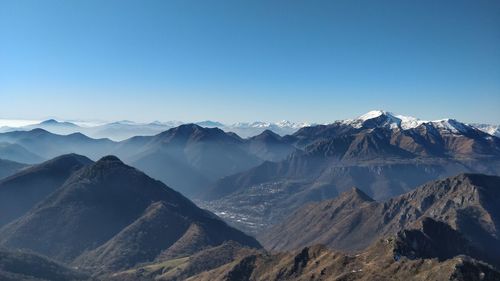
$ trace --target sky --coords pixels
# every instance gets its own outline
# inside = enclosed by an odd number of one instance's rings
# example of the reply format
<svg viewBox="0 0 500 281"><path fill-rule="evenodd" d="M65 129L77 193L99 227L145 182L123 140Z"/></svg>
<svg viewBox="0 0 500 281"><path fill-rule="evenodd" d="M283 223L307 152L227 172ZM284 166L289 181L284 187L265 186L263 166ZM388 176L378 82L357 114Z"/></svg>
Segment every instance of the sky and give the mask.
<svg viewBox="0 0 500 281"><path fill-rule="evenodd" d="M357 116L375 108L426 119L454 118L464 122L500 123L500 1L473 0L369 1L348 0L344 1L202 0L114 0L1 0L0 5L0 119L19 119L38 120L51 117L68 120L133 120L139 122L177 120L186 121L217 120L222 122L291 120L323 123Z"/></svg>

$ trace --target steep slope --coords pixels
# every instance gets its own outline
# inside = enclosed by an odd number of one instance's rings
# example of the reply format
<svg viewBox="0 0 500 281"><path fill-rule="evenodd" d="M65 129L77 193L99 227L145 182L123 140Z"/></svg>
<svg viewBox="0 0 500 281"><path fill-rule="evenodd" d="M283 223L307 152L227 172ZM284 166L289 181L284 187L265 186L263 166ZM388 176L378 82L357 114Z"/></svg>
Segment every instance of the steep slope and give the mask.
<svg viewBox="0 0 500 281"><path fill-rule="evenodd" d="M494 264L500 264L500 242L497 229L500 220L500 177L472 174L462 174L457 176L428 183L411 192L384 202L373 201L359 190L354 189L332 200L308 205L300 209L281 224L275 226L261 235L260 240L268 249L277 250L298 249L305 246L320 243L335 249L350 251L358 251L367 247L379 238L393 235L404 229L412 229L422 224L422 220L429 218L443 222L462 236L478 254L478 257Z"/></svg>
<svg viewBox="0 0 500 281"><path fill-rule="evenodd" d="M297 149L294 146L284 141L282 137L270 130L266 130L258 135L252 137L247 140L248 150L253 154L257 156L261 159L269 161L279 161L284 159Z"/></svg>
<svg viewBox="0 0 500 281"><path fill-rule="evenodd" d="M350 162L339 160L343 154L338 152L347 147L344 141L338 139L320 144L303 153L296 153L284 161L278 163L266 162L247 171L221 179L208 189L201 204L206 208L219 215L237 218L235 223L243 227L237 220L245 219L260 226L255 227L257 231L261 228L279 221L286 215L308 202L325 200L333 198L355 186L377 200L383 200L407 192L428 181L467 172L494 174L500 174L500 162L493 160L471 160L463 161L441 158L426 158L404 159L384 158Z"/></svg>
<svg viewBox="0 0 500 281"><path fill-rule="evenodd" d="M25 169L0 181L0 227L18 218L23 215L36 205L47 197L58 188L76 171L93 162L86 157L74 154L67 154Z"/></svg>
<svg viewBox="0 0 500 281"><path fill-rule="evenodd" d="M230 241L220 245L205 249L191 256L178 258L165 261L157 261L128 270L114 273L105 277L109 280L124 281L133 280L150 281L157 280L166 281L185 280L190 277L205 271L208 271L224 265L238 259L251 254L258 253L258 250L242 246L232 241Z"/></svg>
<svg viewBox="0 0 500 281"><path fill-rule="evenodd" d="M8 160L0 159L0 179L2 179L16 173L17 172L24 168L28 166L28 165Z"/></svg>
<svg viewBox="0 0 500 281"><path fill-rule="evenodd" d="M483 236L472 236L462 229L455 229L450 225L451 221L436 220L427 216L402 226L401 230L382 239L378 238L369 246L353 255L335 251L319 245L308 246L296 251L279 253L258 252L254 251L243 255L233 255L231 261L217 268L199 274L186 279L191 281L218 280L232 281L241 280L339 280L400 280L457 281L484 280L493 281L500 280L500 271L493 266L478 260L484 258L492 260L485 252L477 249L476 245L491 242L482 240ZM478 199L484 199L491 196L496 197L499 189L491 190L491 185L496 185L500 179L486 176L468 175L456 177L449 182L442 182L450 188L431 186L422 187L422 194L433 194L439 199L445 200L449 206L438 215L448 219L450 213L463 207L470 210L466 205ZM369 209L377 203L359 190L353 189L349 192L341 195L340 203L333 211L324 206L324 220L331 216L339 217L339 224L350 224L349 228L355 227L363 218L349 217L349 213L360 209L369 208L364 213L368 214L367 219L372 219L369 213L377 210ZM150 266L138 271L122 273L116 277L131 277L132 272L142 280L178 280L169 275L175 272L182 272L190 259L182 261L178 260L162 267L167 274L159 274L158 267ZM297 238L308 229L303 227L302 231L297 230ZM450 198L456 198L457 206L452 206ZM305 216L302 221L317 219ZM410 209L403 204L398 204L404 210ZM494 248L491 252L498 258L498 253ZM470 196L471 191L477 195L473 200ZM414 193L406 198L416 199ZM409 216L398 216L399 221ZM429 203L430 196L423 201ZM423 203L416 200L416 204ZM474 186L469 185L474 181ZM461 193L463 198L458 197Z"/></svg>
<svg viewBox="0 0 500 281"><path fill-rule="evenodd" d="M205 128L192 124L187 124L174 128L152 137L133 138L123 143L114 151L134 166L163 181L177 190L187 195L192 196L203 190L207 184L221 177L240 172L262 162L259 158L247 151L245 141L233 134L226 133L218 128ZM135 151L131 155L130 151Z"/></svg>
<svg viewBox="0 0 500 281"><path fill-rule="evenodd" d="M116 144L108 139L92 139L80 133L75 133L68 135L60 135L54 134L42 129L34 129L30 131L18 131L3 133L0 134L0 142L4 142L18 144L44 158L49 159L63 154L74 153L81 154L93 159L101 157L111 150Z"/></svg>
<svg viewBox="0 0 500 281"><path fill-rule="evenodd" d="M233 281L244 280L255 281L259 280L294 281L304 281L308 280L321 281L338 281L357 280L366 281L381 280L444 281L492 281L500 279L500 272L488 265L465 256L460 256L442 261L435 259L411 258L394 253L394 241L388 240L377 243L365 252L352 256L332 251L321 246L306 247L299 251L295 252L275 254L262 253L249 255L238 259L221 267L192 277L186 280L195 281Z"/></svg>
<svg viewBox="0 0 500 281"><path fill-rule="evenodd" d="M470 124L473 126L484 132L497 137L500 137L500 125L481 124L477 124L477 123L475 124Z"/></svg>
<svg viewBox="0 0 500 281"><path fill-rule="evenodd" d="M96 272L103 272L131 267L137 263L151 261L166 252L182 240L184 248L194 251L231 240L253 247L260 247L256 240L228 226L212 214L197 207L182 195L135 169L122 163L119 159L113 156L106 156L95 163L84 168L73 174L60 188L25 215L0 230L0 245L11 248L25 248L48 256L62 262L73 263ZM183 238L189 231L190 225L197 225L203 232L202 243Z"/></svg>
<svg viewBox="0 0 500 281"><path fill-rule="evenodd" d="M34 153L30 151L18 144L4 143L0 143L0 158L2 159L9 160L22 163L31 164L43 162L43 158Z"/></svg>
<svg viewBox="0 0 500 281"><path fill-rule="evenodd" d="M416 118L398 115L383 111L371 111L355 119L337 121L331 124L302 128L294 134L286 137L287 141L293 143L300 148L304 148L319 141L329 140L341 136L356 135L362 132L369 133L373 130L379 132L384 132L387 136L387 143L420 156L453 156L458 155L462 156L487 155L500 155L500 139L469 125L465 124L453 119L446 119L431 121L424 121Z"/></svg>
<svg viewBox="0 0 500 281"><path fill-rule="evenodd" d="M68 268L58 263L41 256L31 253L27 253L19 251L8 251L0 248L0 280L7 281L16 281L20 280L39 281L49 280L54 281L81 280L89 280L89 275Z"/></svg>
<svg viewBox="0 0 500 281"><path fill-rule="evenodd" d="M423 121L376 111L353 120L339 121L333 124L302 128L295 135L283 137L283 141L303 149L276 163L267 162L243 172L220 179L206 190L200 204L219 215L228 214L228 220L242 228L253 232L282 219L282 214L288 214L306 202L330 199L354 186L360 189L376 200L383 200L409 191L415 187L429 181L466 172L500 175L500 140L475 128L451 119L432 121Z"/></svg>

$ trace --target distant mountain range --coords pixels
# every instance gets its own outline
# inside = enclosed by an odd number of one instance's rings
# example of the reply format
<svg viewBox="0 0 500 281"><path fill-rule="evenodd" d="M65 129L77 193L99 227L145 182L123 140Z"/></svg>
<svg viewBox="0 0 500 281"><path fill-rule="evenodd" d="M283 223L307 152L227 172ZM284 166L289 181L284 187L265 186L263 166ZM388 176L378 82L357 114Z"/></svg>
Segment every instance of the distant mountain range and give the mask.
<svg viewBox="0 0 500 281"><path fill-rule="evenodd" d="M126 120L97 125L78 125L75 123L64 121L58 121L54 119L49 119L36 124L29 125L18 127L0 127L0 132L21 131L27 131L39 128L48 131L52 133L66 135L76 133L82 133L93 138L108 138L117 141L124 140L136 136L150 136L155 135L167 130L187 123L176 121L161 122L157 121L149 123L138 123ZM262 122L224 124L219 122L206 120L208 121L195 122L194 124L204 127L211 128L219 128L227 132L233 132L244 138L251 137L260 134L266 130L270 130L281 136L293 133L303 127L312 125L308 123L295 123L284 120L276 123Z"/></svg>
<svg viewBox="0 0 500 281"><path fill-rule="evenodd" d="M475 124L470 124L473 126L491 135L493 135L497 137L500 137L500 125L479 124L477 124L477 123Z"/></svg>
<svg viewBox="0 0 500 281"><path fill-rule="evenodd" d="M476 128L452 119L433 121L424 121L383 111L373 111L354 119L338 121L328 125L318 125L298 128L305 124L300 125L284 122L272 125L268 123L238 124L237 128L259 128L261 134L243 139L237 134L219 129L220 123L209 121L200 122L206 127L194 124L186 124L163 130L178 123L148 123L149 132L165 130L151 136L135 136L119 142L105 138L97 139L89 137L80 132L63 135L51 133L47 130L64 132L87 129L72 123L50 120L26 127L29 131L15 131L0 133L0 159L29 164L39 163L63 154L74 153L85 155L94 161L108 154L117 155L127 163L139 168L192 198L234 201L237 197L245 202L243 193L257 192L265 205L276 199L292 208L310 200L320 200L335 196L355 184L376 199L389 197L403 192L426 181L461 172L480 172L497 174L499 150L499 139ZM128 121L123 121L91 128L122 131L124 127L131 133L144 126ZM268 128L286 128L299 129L294 134L282 136ZM285 194L303 194L294 199ZM488 163L480 159L493 158ZM267 197L266 192L271 192L272 199ZM360 178L358 174L371 175ZM416 176L406 177L408 173ZM217 212L225 210L212 209Z"/></svg>
<svg viewBox="0 0 500 281"><path fill-rule="evenodd" d="M152 136L137 136L121 141L91 138L79 132L61 136L37 127L31 130L0 133L0 156L11 160L0 160L0 279L11 280L224 280L480 280L500 280L500 248L497 227L500 223L500 138L455 120L424 121L375 110L355 119L301 128L295 133L282 136L268 129L248 139L216 127L185 124L174 127ZM207 211L200 208L182 194L186 194ZM257 235L260 242L240 230Z"/></svg>
<svg viewBox="0 0 500 281"><path fill-rule="evenodd" d="M127 139L136 136L150 136L155 135L167 130L187 123L179 121L168 121L164 122L156 121L149 123L140 123L127 120L116 121L111 123L95 124L81 122L59 121L53 119L49 119L36 124L14 127L5 126L0 128L0 133L20 130L27 131L38 128L43 129L52 133L66 135L76 133L82 133L93 138L108 138L112 140L119 141ZM309 127L318 125L317 123L295 122L284 120L277 122L264 122L260 121L252 122L241 122L230 124L226 124L215 121L206 120L192 123L202 127L213 128L219 128L226 132L232 132L238 134L241 138L246 138L258 135L267 130L269 130L281 136L289 135L294 133L304 127ZM367 120L382 114L391 115L393 119L388 121L388 126L399 127L407 129L417 126L423 123L441 123L446 126L445 122L447 119L432 121L427 121L412 117L397 115L381 110L373 110L355 119L349 119L339 121L359 127L365 118ZM500 137L500 125L473 123L472 126L494 136Z"/></svg>
<svg viewBox="0 0 500 281"><path fill-rule="evenodd" d="M138 136L119 142L115 142L108 139L94 139L79 133L73 133L69 135L57 135L39 128L28 131L17 131L0 133L0 159L7 159L19 162L32 164L64 154L73 153L84 155L94 160L108 154L118 155L126 162L169 184L185 194L192 196L202 193L206 186L213 184L219 178L246 170L265 161L276 161L284 159L295 150L294 146L285 142L282 137L268 130L255 137L244 139L233 133L227 133L218 128L207 128L192 124L186 124L168 130L153 136ZM9 162L5 162L4 176L13 174L9 171L16 171L14 163L11 164L13 168L9 170Z"/></svg>

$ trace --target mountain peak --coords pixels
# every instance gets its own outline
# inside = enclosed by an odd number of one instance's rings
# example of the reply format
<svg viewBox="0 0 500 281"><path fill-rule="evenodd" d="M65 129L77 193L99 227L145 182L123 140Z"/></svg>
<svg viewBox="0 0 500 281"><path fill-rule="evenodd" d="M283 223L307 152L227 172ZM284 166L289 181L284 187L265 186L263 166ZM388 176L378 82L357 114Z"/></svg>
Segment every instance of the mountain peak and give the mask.
<svg viewBox="0 0 500 281"><path fill-rule="evenodd" d="M393 129L399 128L404 130L414 128L426 122L427 122L414 117L401 115L397 115L388 111L382 110L372 110L360 116L355 119L349 119L341 121L341 123L352 126L356 128L371 128L384 127L388 128Z"/></svg>
<svg viewBox="0 0 500 281"><path fill-rule="evenodd" d="M454 119L446 118L448 119L443 119L430 122L436 127L454 133L464 133L468 132L471 128L471 127Z"/></svg>
<svg viewBox="0 0 500 281"><path fill-rule="evenodd" d="M349 201L354 200L362 202L370 202L374 201L373 199L361 190L355 187L353 187L349 190L344 192L340 195L340 198L349 200Z"/></svg>
<svg viewBox="0 0 500 281"><path fill-rule="evenodd" d="M362 120L364 121L372 119L379 117L383 115L388 116L395 117L393 114L384 110L372 110L362 115L357 118L358 120Z"/></svg>
<svg viewBox="0 0 500 281"><path fill-rule="evenodd" d="M59 122L57 120L53 119L49 119L44 121L43 120L40 124L42 125L43 124L58 124Z"/></svg>
<svg viewBox="0 0 500 281"><path fill-rule="evenodd" d="M123 164L123 162L117 157L113 155L108 155L101 158L101 159L96 162L97 163L118 163Z"/></svg>
<svg viewBox="0 0 500 281"><path fill-rule="evenodd" d="M62 126L75 127L79 127L75 124L70 122L62 121L58 121L54 119L50 119L43 121L37 125L46 126Z"/></svg>
<svg viewBox="0 0 500 281"><path fill-rule="evenodd" d="M184 130L188 129L190 130L203 129L203 127L197 124L193 123L189 123L187 124L183 124L177 127L178 128L180 129L178 130Z"/></svg>
<svg viewBox="0 0 500 281"><path fill-rule="evenodd" d="M281 139L281 136L280 136L271 130L267 129L260 134L253 137L251 138L254 139L265 139L270 138L277 139Z"/></svg>
<svg viewBox="0 0 500 281"><path fill-rule="evenodd" d="M205 120L203 121L198 122L195 124L203 127L224 127L224 124L220 123L220 122L208 120Z"/></svg>
<svg viewBox="0 0 500 281"><path fill-rule="evenodd" d="M35 128L33 129L27 132L29 132L39 134L51 134L50 132L44 129L40 128Z"/></svg>

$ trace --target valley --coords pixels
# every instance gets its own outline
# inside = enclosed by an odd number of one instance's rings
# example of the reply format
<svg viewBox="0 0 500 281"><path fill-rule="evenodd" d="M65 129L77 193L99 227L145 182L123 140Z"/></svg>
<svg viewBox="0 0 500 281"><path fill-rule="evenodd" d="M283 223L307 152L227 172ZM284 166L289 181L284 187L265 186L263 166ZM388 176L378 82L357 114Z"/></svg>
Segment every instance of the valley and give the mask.
<svg viewBox="0 0 500 281"><path fill-rule="evenodd" d="M467 274L476 274L477 280L496 280L500 263L497 253L500 248L495 227L499 224L500 184L500 171L500 139L473 127L456 121L418 121L414 118L400 118L383 111L367 113L356 119L303 128L291 135L280 136L268 130L248 139L216 128L207 128L192 124L178 126L154 136L138 136L119 142L103 139L96 140L81 134L59 135L37 128L31 131L0 133L0 140L10 144L3 146L10 157L19 160L32 154L51 159L38 163L5 162L4 177L0 181L0 247L26 255L35 254L28 259L52 268L53 272L19 271L0 261L0 273L8 278L27 277L42 281L46 273L64 279L92 278L98 280L301 280L367 280L376 275L384 280L391 274L387 271L375 272L373 266L391 268L397 281L414 271L425 280L441 271L438 280L470 280Z"/></svg>

